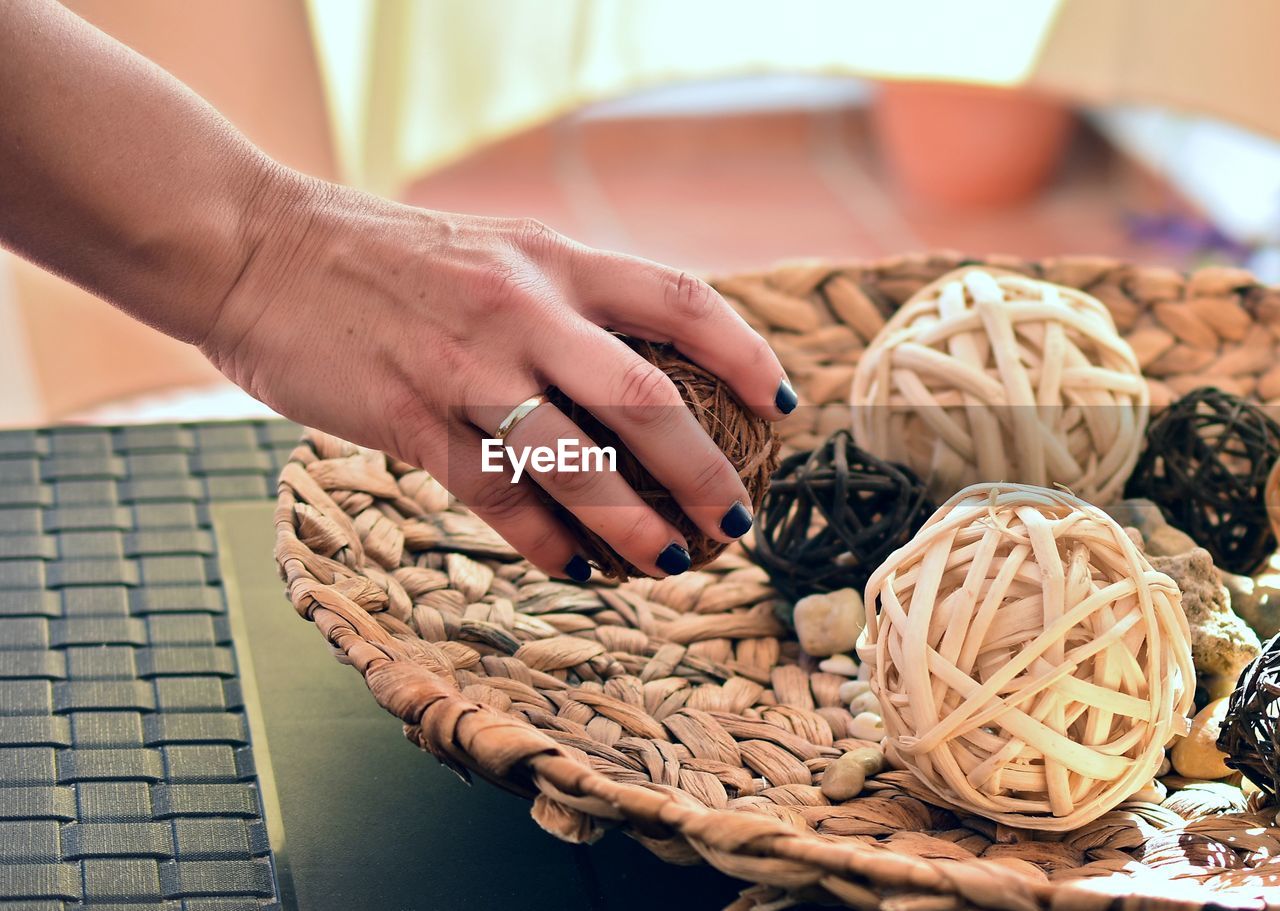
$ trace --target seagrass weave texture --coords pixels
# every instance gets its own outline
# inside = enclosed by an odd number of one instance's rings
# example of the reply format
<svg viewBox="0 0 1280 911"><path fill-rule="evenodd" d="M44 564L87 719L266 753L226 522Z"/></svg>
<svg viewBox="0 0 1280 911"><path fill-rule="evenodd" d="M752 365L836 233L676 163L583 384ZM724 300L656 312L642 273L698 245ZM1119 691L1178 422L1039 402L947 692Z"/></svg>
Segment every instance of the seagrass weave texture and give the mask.
<svg viewBox="0 0 1280 911"><path fill-rule="evenodd" d="M711 566L670 579L576 586L549 580L519 558L422 470L309 433L280 477L276 554L294 606L364 678L377 702L404 722L407 737L462 774L477 774L532 798L534 819L561 838L588 842L615 825L673 863L705 862L755 885L735 908L783 908L791 898L897 911L947 911L978 907L1026 911L1179 911L1211 902L1222 908L1257 909L1276 901L1274 863L1280 847L1273 811L1261 813L1226 783L1194 785L1161 797L1150 789L1072 832L1049 834L1012 828L947 808L907 770L892 768L870 778L859 797L834 805L819 790L825 770L843 750L867 745L848 736L851 717L839 691L844 678L818 670L776 620L767 574L731 546ZM1207 269L1190 276L1095 258L1032 262L995 257L982 264L1082 289L1105 304L1142 365L1155 410L1205 382L1262 401L1280 400L1280 360L1276 355L1280 294L1239 270ZM859 357L890 315L909 297L966 261L945 253L839 266L807 263L720 279L715 283L746 320L767 336L801 396L801 408L777 427L791 450L812 449L850 421L849 390Z"/></svg>
<svg viewBox="0 0 1280 911"><path fill-rule="evenodd" d="M1175 581L1154 569L1121 527L1100 509L1062 491L999 483L974 485L957 493L930 518L918 534L874 573L866 588L868 626L858 654L870 667L872 688L879 698L890 747L944 801L1010 825L1047 831L1071 830L1093 821L1152 780L1173 734L1186 734L1195 685L1188 622Z"/></svg>
<svg viewBox="0 0 1280 911"><path fill-rule="evenodd" d="M1101 303L1086 293L1020 276L971 267L942 278L898 311L858 364L852 390L854 436L860 446L878 456L907 465L928 481L933 499L941 502L968 484L998 479L1041 486L1065 485L1090 501L1105 504L1118 496L1139 453L1150 399L1133 351L1116 332L1113 319Z"/></svg>

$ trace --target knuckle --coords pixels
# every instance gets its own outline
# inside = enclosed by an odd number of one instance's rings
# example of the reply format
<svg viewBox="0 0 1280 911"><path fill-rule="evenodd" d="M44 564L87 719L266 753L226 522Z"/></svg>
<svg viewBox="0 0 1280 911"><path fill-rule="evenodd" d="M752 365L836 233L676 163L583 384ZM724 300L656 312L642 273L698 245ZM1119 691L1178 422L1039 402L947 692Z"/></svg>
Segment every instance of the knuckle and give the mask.
<svg viewBox="0 0 1280 911"><path fill-rule="evenodd" d="M514 229L516 242L519 247L535 256L558 248L563 244L563 238L559 234L542 222L533 218L522 218L517 220Z"/></svg>
<svg viewBox="0 0 1280 911"><path fill-rule="evenodd" d="M424 469L436 461L440 440L439 425L423 406L422 400L411 387L405 385L393 389L388 398L389 413L392 418L385 422L390 431L390 451L399 459Z"/></svg>
<svg viewBox="0 0 1280 911"><path fill-rule="evenodd" d="M638 563L650 562L657 554L665 542L659 542L658 538L664 538L657 518L646 511L628 520L614 533L608 536L609 543L621 554Z"/></svg>
<svg viewBox="0 0 1280 911"><path fill-rule="evenodd" d="M679 272L669 280L666 289L666 302L669 309L675 317L685 321L697 321L707 319L715 312L718 297L709 285L686 272Z"/></svg>
<svg viewBox="0 0 1280 911"><path fill-rule="evenodd" d="M492 310L509 310L523 301L526 295L525 283L522 279L522 271L518 264L509 261L499 260L485 266L477 278L477 296Z"/></svg>
<svg viewBox="0 0 1280 911"><path fill-rule="evenodd" d="M483 518L492 524L500 524L518 519L527 505L525 492L520 485L511 483L509 478L504 475L497 475L489 479L484 480L476 490L474 496L474 502L470 504L474 510L483 514Z"/></svg>
<svg viewBox="0 0 1280 911"><path fill-rule="evenodd" d="M553 523L541 522L531 536L528 543L524 548L524 553L536 562L540 559L554 554L559 550L563 550L561 534Z"/></svg>
<svg viewBox="0 0 1280 911"><path fill-rule="evenodd" d="M596 489L597 477L591 472L584 470L571 470L558 464L555 468L543 473L540 478L540 483L551 492L565 505L578 505Z"/></svg>
<svg viewBox="0 0 1280 911"><path fill-rule="evenodd" d="M675 389L662 371L648 362L637 358L627 365L620 379L620 386L616 400L626 407L626 414L629 420L639 425L650 426L661 422L670 408L679 404Z"/></svg>
<svg viewBox="0 0 1280 911"><path fill-rule="evenodd" d="M688 485L688 495L695 505L705 505L719 502L724 499L724 493L732 482L732 470L722 457L713 457L696 469Z"/></svg>

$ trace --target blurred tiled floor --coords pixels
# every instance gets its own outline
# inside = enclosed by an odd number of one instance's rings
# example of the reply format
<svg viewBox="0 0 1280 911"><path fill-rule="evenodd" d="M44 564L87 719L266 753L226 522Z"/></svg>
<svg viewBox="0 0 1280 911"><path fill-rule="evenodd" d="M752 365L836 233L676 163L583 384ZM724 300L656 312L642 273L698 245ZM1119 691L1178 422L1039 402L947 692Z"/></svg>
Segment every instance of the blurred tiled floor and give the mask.
<svg viewBox="0 0 1280 911"><path fill-rule="evenodd" d="M1136 261L1181 265L1182 252L1135 241L1126 227L1132 215L1194 214L1171 190L1109 147L1096 133L1082 127L1056 180L1040 197L1014 208L980 214L940 211L900 195L876 154L861 110L826 110L726 116L610 119L571 118L517 135L419 181L406 194L406 201L431 208L482 214L536 217L584 243L634 253L696 271L717 273L765 266L780 259L800 257L863 258L930 248L1036 256L1103 252Z"/></svg>

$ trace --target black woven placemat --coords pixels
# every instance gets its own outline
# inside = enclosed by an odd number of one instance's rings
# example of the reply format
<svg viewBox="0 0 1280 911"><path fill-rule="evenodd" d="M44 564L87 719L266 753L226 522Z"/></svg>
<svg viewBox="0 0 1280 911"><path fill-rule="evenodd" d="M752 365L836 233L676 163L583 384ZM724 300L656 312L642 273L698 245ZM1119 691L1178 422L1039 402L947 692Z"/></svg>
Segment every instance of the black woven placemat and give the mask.
<svg viewBox="0 0 1280 911"><path fill-rule="evenodd" d="M662 906L720 908L740 886L712 869L669 867L628 838L610 837L590 848L567 846L538 832L523 801L482 783L472 790L409 744L369 697L359 676L333 662L320 636L291 613L269 552L276 475L301 434L293 423L270 421L0 432L0 911L264 911L334 911L363 906L423 910L468 905L609 911ZM252 753L246 701L266 728L260 766ZM240 602L230 606L219 566L237 578ZM257 691L240 676L258 662ZM265 802L258 775L276 784ZM280 844L270 844L264 803ZM231 606L241 624L233 647ZM403 793L385 785L394 779L408 783Z"/></svg>
<svg viewBox="0 0 1280 911"><path fill-rule="evenodd" d="M0 433L0 908L38 911L104 906L175 911L244 911L279 907L209 516L210 504L226 500L264 500L273 496L275 475L300 434L295 424L271 421L119 428L64 428Z"/></svg>

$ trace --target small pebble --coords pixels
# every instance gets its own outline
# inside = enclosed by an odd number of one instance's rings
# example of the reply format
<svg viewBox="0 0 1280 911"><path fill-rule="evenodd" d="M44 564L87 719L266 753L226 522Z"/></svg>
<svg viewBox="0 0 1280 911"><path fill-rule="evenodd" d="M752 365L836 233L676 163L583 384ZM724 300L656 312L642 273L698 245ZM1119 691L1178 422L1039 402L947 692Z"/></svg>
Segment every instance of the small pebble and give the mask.
<svg viewBox="0 0 1280 911"><path fill-rule="evenodd" d="M855 677L858 671L858 664L849 654L838 654L819 662L819 669L824 672L850 677Z"/></svg>
<svg viewBox="0 0 1280 911"><path fill-rule="evenodd" d="M838 693L838 697L842 702L847 704L863 694L870 692L870 685L867 681L859 680L851 680L841 684Z"/></svg>
<svg viewBox="0 0 1280 911"><path fill-rule="evenodd" d="M885 758L881 750L870 747L861 747L844 754L854 758L861 766L866 776L871 777L882 771L885 766Z"/></svg>
<svg viewBox="0 0 1280 911"><path fill-rule="evenodd" d="M1194 540L1184 532L1170 525L1165 525L1152 532L1146 539L1146 551L1149 556L1174 556L1187 552L1197 546Z"/></svg>
<svg viewBox="0 0 1280 911"><path fill-rule="evenodd" d="M882 707L877 697L871 692L868 684L868 689L851 700L849 704L849 711L854 715L865 712L873 713L878 716L882 716Z"/></svg>
<svg viewBox="0 0 1280 911"><path fill-rule="evenodd" d="M1189 734L1175 743L1172 749L1172 763L1178 774L1188 778L1204 780L1214 780L1226 777L1233 772L1225 763L1226 756L1217 747L1216 743L1226 711L1227 699L1224 697L1211 702L1194 717Z"/></svg>
<svg viewBox="0 0 1280 911"><path fill-rule="evenodd" d="M1167 752L1157 770L1156 777L1161 778L1169 774L1172 768L1172 764Z"/></svg>
<svg viewBox="0 0 1280 911"><path fill-rule="evenodd" d="M820 787L821 793L831 802L844 802L860 794L864 787L866 774L862 765L855 757L853 753L844 753L828 766L823 773Z"/></svg>
<svg viewBox="0 0 1280 911"><path fill-rule="evenodd" d="M884 739L885 730L882 718L877 714L870 712L862 712L854 717L848 728L851 737L862 740L866 740L879 743Z"/></svg>
<svg viewBox="0 0 1280 911"><path fill-rule="evenodd" d="M1158 804L1162 803L1168 795L1167 787L1163 783L1154 780L1145 787L1131 795L1128 799L1129 802L1140 802Z"/></svg>
<svg viewBox="0 0 1280 911"><path fill-rule="evenodd" d="M848 588L833 592L806 596L796 603L794 611L794 624L801 648L808 654L817 658L848 652L855 647L859 635L865 626L865 613L862 598L854 589Z"/></svg>
<svg viewBox="0 0 1280 911"><path fill-rule="evenodd" d="M1252 577L1222 573L1223 584L1228 590L1232 609L1252 627L1257 634L1264 640L1280 632L1280 575L1272 568Z"/></svg>

